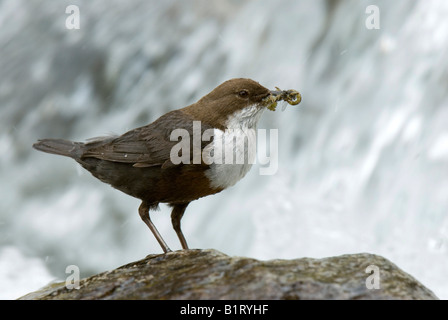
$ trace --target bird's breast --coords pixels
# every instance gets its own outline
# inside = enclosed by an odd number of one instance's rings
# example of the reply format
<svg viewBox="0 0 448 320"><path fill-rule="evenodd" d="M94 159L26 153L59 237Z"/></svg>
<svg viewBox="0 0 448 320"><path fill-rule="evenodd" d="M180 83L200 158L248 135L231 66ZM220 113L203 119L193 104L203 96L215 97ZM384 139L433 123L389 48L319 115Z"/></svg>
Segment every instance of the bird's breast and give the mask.
<svg viewBox="0 0 448 320"><path fill-rule="evenodd" d="M210 165L209 169L204 173L209 178L211 188L226 188L232 186L245 176L252 166L256 158L256 134L255 129L244 129L239 128L235 129L228 129L224 131L218 129L214 129L214 140L205 148L203 153L205 162Z"/></svg>
<svg viewBox="0 0 448 320"><path fill-rule="evenodd" d="M211 166L205 173L209 179L211 188L226 188L232 186L245 176L255 162L256 156L256 146L257 142L256 135L256 126L265 108L262 108L258 105L251 105L234 113L229 116L226 122L227 130L214 129L214 137L213 142L204 149L203 158Z"/></svg>

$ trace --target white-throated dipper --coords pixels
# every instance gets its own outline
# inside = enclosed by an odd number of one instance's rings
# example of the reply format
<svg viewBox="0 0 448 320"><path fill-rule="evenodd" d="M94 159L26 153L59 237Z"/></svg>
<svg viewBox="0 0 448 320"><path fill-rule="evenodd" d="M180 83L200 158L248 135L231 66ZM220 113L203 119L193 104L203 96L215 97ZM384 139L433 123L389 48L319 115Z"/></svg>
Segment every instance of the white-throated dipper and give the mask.
<svg viewBox="0 0 448 320"><path fill-rule="evenodd" d="M267 108L274 110L277 100L284 100L291 104L297 104L302 100L300 95L296 90L282 91L271 91L251 79L236 78L226 81L195 103L181 109L169 112L148 125L131 130L122 135L97 138L87 142L76 142L60 139L43 139L32 145L36 149L44 152L71 157L98 179L127 194L142 200L139 210L140 216L150 229L165 252L171 251L151 220L148 212L157 208L160 203L165 203L172 207L171 219L173 227L177 234L183 249L188 249L187 243L181 229L181 219L189 203L199 198L217 193L233 185L246 175L251 166L247 154L254 145L247 148L236 146L231 149L233 153L244 153L245 163L227 163L211 162L201 158L200 161L185 161L181 163L172 160L172 150L179 140L172 141L172 132L179 129L194 135L194 124L200 123L201 134L208 130L214 133L208 141L194 144L193 138L188 142L191 150L188 156L192 159L214 144L218 141L228 143L226 139L228 130L237 129L246 130L255 128L262 113Z"/></svg>

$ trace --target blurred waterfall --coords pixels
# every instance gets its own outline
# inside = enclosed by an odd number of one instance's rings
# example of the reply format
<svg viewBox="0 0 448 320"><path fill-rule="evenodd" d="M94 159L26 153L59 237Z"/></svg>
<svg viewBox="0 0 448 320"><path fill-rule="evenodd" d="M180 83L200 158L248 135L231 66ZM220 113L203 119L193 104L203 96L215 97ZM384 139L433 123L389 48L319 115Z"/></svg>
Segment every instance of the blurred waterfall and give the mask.
<svg viewBox="0 0 448 320"><path fill-rule="evenodd" d="M152 121L166 112L191 104L228 78L249 77L270 88L298 89L304 100L300 106L265 113L259 128L279 128L279 169L274 176L261 176L256 164L247 177L231 189L190 204L183 221L183 230L192 248L216 248L230 255L244 255L262 259L329 256L364 251L383 255L414 276L442 298L448 299L448 155L448 5L445 1L360 1L356 0L324 1L231 1L58 0L2 0L0 7L0 298L16 298L56 278L65 279L65 267L71 264L79 265L83 277L124 264L161 250L137 214L139 202L97 181L71 160L34 151L30 145L39 138L57 137L81 141L93 137L111 133L119 134ZM153 213L153 220L172 248L181 248L170 223L168 207L162 206L161 212ZM80 30L68 30L65 26L67 5L76 4L80 10ZM366 7L372 3L380 8L380 30L366 29Z"/></svg>

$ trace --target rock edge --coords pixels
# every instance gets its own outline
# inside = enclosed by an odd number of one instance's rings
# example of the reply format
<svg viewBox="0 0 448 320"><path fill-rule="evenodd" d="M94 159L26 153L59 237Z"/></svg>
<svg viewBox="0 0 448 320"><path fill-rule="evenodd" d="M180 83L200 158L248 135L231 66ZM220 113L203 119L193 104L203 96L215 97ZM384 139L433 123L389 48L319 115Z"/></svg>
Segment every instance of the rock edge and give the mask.
<svg viewBox="0 0 448 320"><path fill-rule="evenodd" d="M30 300L125 299L247 299L251 300L268 299L341 299L345 300L372 299L426 300L438 299L432 292L411 276L383 257L366 253L344 255L320 259L304 258L289 260L275 260L263 261L242 257L231 257L213 249L203 250L197 249L171 252L166 254L150 255L143 259L81 280L79 289L66 289L65 282L51 284L37 291L28 294L18 299ZM380 289L367 289L366 280L371 274L366 273L366 268L371 265L377 266L379 270Z"/></svg>

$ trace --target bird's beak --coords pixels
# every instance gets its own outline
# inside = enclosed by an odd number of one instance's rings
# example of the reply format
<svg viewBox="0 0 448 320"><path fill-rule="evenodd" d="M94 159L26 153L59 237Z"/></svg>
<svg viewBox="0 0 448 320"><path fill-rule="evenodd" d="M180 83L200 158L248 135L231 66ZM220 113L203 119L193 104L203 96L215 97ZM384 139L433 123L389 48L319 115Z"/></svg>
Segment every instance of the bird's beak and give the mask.
<svg viewBox="0 0 448 320"><path fill-rule="evenodd" d="M275 91L270 91L270 93L267 97L263 99L263 102L267 108L273 111L275 111L276 105L277 107L277 102L282 100L287 102L288 104L292 105L296 105L300 103L301 101L301 96L299 92L295 90L281 90L277 86Z"/></svg>
<svg viewBox="0 0 448 320"><path fill-rule="evenodd" d="M281 95L283 92L282 90L271 90L270 93L270 95L272 95L276 97Z"/></svg>

